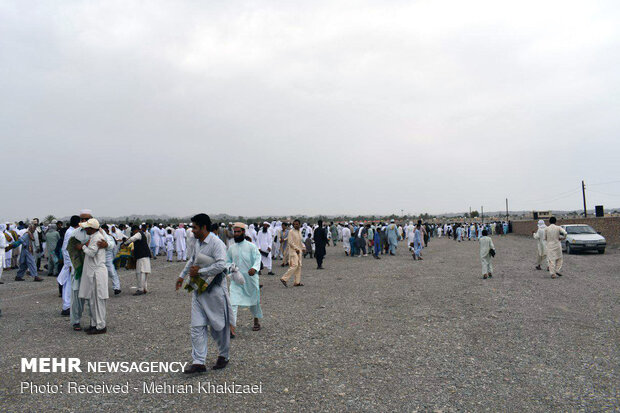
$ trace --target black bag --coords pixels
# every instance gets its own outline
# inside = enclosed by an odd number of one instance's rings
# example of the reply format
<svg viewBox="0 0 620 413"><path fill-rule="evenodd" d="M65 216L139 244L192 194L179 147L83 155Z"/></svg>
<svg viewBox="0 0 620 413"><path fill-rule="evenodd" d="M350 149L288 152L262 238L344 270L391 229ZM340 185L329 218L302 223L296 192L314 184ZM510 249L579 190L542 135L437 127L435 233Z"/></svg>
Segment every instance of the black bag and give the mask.
<svg viewBox="0 0 620 413"><path fill-rule="evenodd" d="M489 252L492 257L495 257L496 253L495 249L490 249Z"/></svg>

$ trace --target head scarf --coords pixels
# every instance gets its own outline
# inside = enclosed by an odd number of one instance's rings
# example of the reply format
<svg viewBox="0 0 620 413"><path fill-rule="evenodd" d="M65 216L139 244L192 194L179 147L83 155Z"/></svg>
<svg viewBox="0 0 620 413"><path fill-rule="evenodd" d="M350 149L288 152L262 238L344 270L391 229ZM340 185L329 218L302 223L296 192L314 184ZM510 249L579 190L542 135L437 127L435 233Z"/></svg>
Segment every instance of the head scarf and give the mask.
<svg viewBox="0 0 620 413"><path fill-rule="evenodd" d="M538 227L539 229L544 228L546 228L546 226L543 220L539 220L538 223Z"/></svg>

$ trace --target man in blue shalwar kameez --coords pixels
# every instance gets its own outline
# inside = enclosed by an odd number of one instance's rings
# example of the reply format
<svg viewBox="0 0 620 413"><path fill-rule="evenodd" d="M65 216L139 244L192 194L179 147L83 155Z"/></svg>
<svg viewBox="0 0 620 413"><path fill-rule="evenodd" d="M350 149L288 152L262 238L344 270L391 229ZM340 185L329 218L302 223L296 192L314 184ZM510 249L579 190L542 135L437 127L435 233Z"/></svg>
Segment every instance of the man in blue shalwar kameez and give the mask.
<svg viewBox="0 0 620 413"><path fill-rule="evenodd" d="M244 284L240 284L231 279L229 290L232 309L233 324L236 324L238 307L249 307L250 310L254 317L254 325L253 330L258 331L261 327L259 321L263 316L260 301L259 273L261 264L261 255L256 245L250 242L245 239L245 224L236 222L233 226L233 234L235 243L228 248L226 259L226 265L235 264L245 280Z"/></svg>
<svg viewBox="0 0 620 413"><path fill-rule="evenodd" d="M32 223L19 239L8 246L5 250L8 250L22 246L21 252L19 256L19 267L14 281L24 281L24 276L27 270L28 270L33 278L33 280L39 282L44 280L38 276L36 261L37 248L35 244L35 236L36 226Z"/></svg>
<svg viewBox="0 0 620 413"><path fill-rule="evenodd" d="M387 230L386 230L389 247L389 254L391 255L395 255L399 235L398 234L398 228L395 223L393 218L390 222L391 223L387 226Z"/></svg>
<svg viewBox="0 0 620 413"><path fill-rule="evenodd" d="M422 224L418 223L415 228L413 236L413 250L414 254L413 256L414 260L422 260L421 253L422 247L423 249L422 243L423 239L421 225Z"/></svg>

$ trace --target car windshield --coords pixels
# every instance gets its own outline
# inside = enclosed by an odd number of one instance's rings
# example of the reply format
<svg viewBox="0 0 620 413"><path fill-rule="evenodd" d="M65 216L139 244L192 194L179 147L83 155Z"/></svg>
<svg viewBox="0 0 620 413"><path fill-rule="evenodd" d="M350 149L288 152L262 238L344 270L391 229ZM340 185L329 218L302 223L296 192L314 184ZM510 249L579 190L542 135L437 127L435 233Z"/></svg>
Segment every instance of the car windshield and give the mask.
<svg viewBox="0 0 620 413"><path fill-rule="evenodd" d="M585 225L581 226L570 226L566 227L566 230L568 234L596 234L596 232L592 227Z"/></svg>

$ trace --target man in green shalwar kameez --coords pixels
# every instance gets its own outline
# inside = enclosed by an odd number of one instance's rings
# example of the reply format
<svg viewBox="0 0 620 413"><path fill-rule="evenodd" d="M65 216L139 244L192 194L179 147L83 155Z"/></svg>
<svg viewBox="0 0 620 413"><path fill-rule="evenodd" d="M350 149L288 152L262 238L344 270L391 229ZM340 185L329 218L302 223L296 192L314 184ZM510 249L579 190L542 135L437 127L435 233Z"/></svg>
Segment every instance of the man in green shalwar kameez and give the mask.
<svg viewBox="0 0 620 413"><path fill-rule="evenodd" d="M46 252L48 260L48 276L57 276L60 271L58 267L59 260L56 255L55 251L57 244L60 239L60 234L57 230L57 226L56 222L51 222L46 233Z"/></svg>
<svg viewBox="0 0 620 413"><path fill-rule="evenodd" d="M254 325L253 330L258 331L261 327L259 321L263 316L260 301L259 272L261 264L261 255L256 245L250 242L245 239L245 224L236 222L233 226L233 234L235 243L228 248L226 260L227 264L235 264L245 279L245 284L240 284L231 279L229 290L234 324L236 324L238 306L249 308L254 317Z"/></svg>

